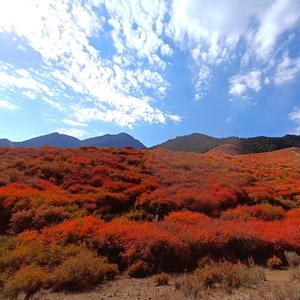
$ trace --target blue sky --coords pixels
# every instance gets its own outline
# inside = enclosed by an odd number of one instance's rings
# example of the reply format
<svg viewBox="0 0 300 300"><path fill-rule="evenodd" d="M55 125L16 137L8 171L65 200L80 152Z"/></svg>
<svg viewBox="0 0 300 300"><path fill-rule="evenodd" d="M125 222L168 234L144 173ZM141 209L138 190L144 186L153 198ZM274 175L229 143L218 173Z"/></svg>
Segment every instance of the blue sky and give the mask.
<svg viewBox="0 0 300 300"><path fill-rule="evenodd" d="M199 132L214 136L253 136L260 135L279 136L289 133L300 133L300 0L294 0L172 0L72 0L1 0L0 5L0 136L17 141L56 131L72 135L82 139L108 133L128 132L149 146L179 135Z"/></svg>

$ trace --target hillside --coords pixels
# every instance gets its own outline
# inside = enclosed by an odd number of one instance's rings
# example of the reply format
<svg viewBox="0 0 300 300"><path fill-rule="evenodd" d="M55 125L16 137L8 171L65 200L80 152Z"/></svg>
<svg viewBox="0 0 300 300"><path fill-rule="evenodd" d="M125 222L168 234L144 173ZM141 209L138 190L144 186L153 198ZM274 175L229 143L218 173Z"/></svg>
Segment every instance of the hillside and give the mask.
<svg viewBox="0 0 300 300"><path fill-rule="evenodd" d="M139 141L126 133L122 133L114 135L109 135L109 134L88 139L84 140L80 140L74 137L55 132L50 134L44 135L20 142L12 142L7 139L0 140L0 148L39 148L47 145L48 146L68 148L77 148L85 146L104 147L132 147L138 149L142 149L146 147Z"/></svg>
<svg viewBox="0 0 300 300"><path fill-rule="evenodd" d="M285 251L300 251L300 149L294 148L265 153L245 155L229 155L189 153L182 153L164 150L106 149L87 147L76 149L45 147L40 149L0 149L0 284L7 295L12 298L23 292L30 295L40 289L67 290L82 290L92 288L104 280L112 280L118 273L135 278L163 272L180 272L198 270L199 263L216 261L216 268L227 268L236 275L236 268L245 268L245 272L257 267L236 266L237 260L246 261L251 257L256 264L266 265L272 256L286 266Z"/></svg>
<svg viewBox="0 0 300 300"><path fill-rule="evenodd" d="M247 138L230 137L224 138L216 138L201 134L197 133L194 133L189 135L177 137L155 146L154 148L161 148L170 150L174 151L191 152L197 152L204 153L209 151L219 146L224 145L233 145L239 148L239 154L254 153L266 152L278 150L286 148L295 147L300 147L300 136L292 135L287 135L283 137L266 137L262 136Z"/></svg>

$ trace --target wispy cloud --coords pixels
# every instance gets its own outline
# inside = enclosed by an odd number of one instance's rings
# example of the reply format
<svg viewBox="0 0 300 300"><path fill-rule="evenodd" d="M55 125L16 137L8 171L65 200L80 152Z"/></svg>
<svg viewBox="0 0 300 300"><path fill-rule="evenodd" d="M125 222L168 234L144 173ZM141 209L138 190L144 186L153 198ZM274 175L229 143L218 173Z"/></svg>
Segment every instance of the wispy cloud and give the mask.
<svg viewBox="0 0 300 300"><path fill-rule="evenodd" d="M282 61L278 64L276 71L275 78L274 80L277 85L281 85L285 83L294 79L299 72L300 74L300 57L295 59L290 58L286 53L283 57Z"/></svg>
<svg viewBox="0 0 300 300"><path fill-rule="evenodd" d="M86 131L82 129L74 128L60 128L56 130L58 132L62 134L64 134L79 138L85 135L86 133Z"/></svg>
<svg viewBox="0 0 300 300"><path fill-rule="evenodd" d="M0 100L0 109L9 110L11 111L18 110L20 107L6 100Z"/></svg>
<svg viewBox="0 0 300 300"><path fill-rule="evenodd" d="M83 127L87 126L86 124L76 121L68 119L63 119L62 122L68 125L73 126L78 126Z"/></svg>
<svg viewBox="0 0 300 300"><path fill-rule="evenodd" d="M295 130L294 132L295 134L299 134L300 136L300 107L295 107L293 111L288 114L288 118L293 121L297 123L298 125Z"/></svg>

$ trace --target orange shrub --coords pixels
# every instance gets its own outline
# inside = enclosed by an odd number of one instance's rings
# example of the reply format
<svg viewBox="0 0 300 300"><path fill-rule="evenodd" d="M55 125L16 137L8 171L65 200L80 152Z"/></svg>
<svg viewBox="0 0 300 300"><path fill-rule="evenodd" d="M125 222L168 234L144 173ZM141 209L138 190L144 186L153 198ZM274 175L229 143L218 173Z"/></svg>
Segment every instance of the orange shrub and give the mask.
<svg viewBox="0 0 300 300"><path fill-rule="evenodd" d="M52 287L56 290L82 290L89 289L95 286L105 279L106 276L112 278L118 273L118 269L115 265L107 264L104 259L95 255L91 252L83 249L79 253L74 256L70 257L64 261L62 263L59 267L54 270L49 279Z"/></svg>
<svg viewBox="0 0 300 300"><path fill-rule="evenodd" d="M143 278L149 276L153 271L149 265L145 262L141 261L137 261L128 267L128 271L127 272L130 277L135 278Z"/></svg>
<svg viewBox="0 0 300 300"><path fill-rule="evenodd" d="M245 220L258 219L266 221L278 220L283 219L286 213L284 209L280 207L276 206L273 206L269 204L258 204L260 205L248 206L239 206L233 209L228 210L222 213L222 214L221 218L225 220Z"/></svg>
<svg viewBox="0 0 300 300"><path fill-rule="evenodd" d="M5 294L9 297L13 299L17 298L20 293L25 293L27 299L29 299L31 295L35 293L45 285L47 281L47 274L43 268L33 265L25 266L22 268L11 277L7 281L4 288Z"/></svg>

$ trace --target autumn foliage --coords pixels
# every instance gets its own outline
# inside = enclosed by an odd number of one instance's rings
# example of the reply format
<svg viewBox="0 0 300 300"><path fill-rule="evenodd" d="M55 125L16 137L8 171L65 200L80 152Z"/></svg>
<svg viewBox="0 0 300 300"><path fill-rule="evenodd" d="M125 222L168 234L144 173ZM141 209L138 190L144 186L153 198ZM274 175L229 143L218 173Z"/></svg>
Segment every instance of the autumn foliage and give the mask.
<svg viewBox="0 0 300 300"><path fill-rule="evenodd" d="M162 150L106 149L87 147L76 149L61 149L47 147L40 149L0 149L0 284L11 298L23 293L31 294L40 288L67 289L80 289L91 288L103 280L111 279L120 271L136 278L164 272L179 272L196 269L201 258L236 260L245 260L250 257L262 264L274 256L286 263L286 251L300 252L300 150L288 149L267 153L231 156L214 153L203 154L171 152Z"/></svg>

